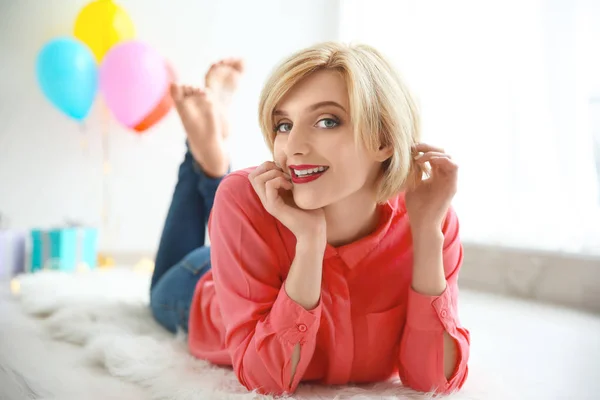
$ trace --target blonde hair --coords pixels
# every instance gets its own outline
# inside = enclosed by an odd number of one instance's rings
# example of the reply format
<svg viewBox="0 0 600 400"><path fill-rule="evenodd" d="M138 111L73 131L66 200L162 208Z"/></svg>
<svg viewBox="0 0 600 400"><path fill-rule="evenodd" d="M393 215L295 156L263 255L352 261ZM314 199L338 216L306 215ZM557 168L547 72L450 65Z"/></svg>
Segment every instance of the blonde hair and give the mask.
<svg viewBox="0 0 600 400"><path fill-rule="evenodd" d="M420 118L416 103L411 93L391 64L375 49L367 45L346 45L334 42L325 42L297 52L282 62L273 72L262 90L259 105L259 122L266 142L272 153L274 144L273 113L278 103L295 85L310 74L320 70L334 70L339 72L344 79L348 90L351 117L356 141L362 141L368 150L374 151L383 146L391 146L393 153L382 165L382 174L377 193L377 202L383 203L417 183L421 178L423 170L413 162L412 146L420 140Z"/></svg>

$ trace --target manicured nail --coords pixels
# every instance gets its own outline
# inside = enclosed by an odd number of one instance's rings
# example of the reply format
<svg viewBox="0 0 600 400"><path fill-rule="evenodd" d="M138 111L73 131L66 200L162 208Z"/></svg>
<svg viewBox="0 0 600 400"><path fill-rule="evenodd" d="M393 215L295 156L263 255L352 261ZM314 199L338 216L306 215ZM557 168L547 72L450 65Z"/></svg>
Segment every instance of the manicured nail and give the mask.
<svg viewBox="0 0 600 400"><path fill-rule="evenodd" d="M424 154L419 154L415 156L414 159L415 160L417 160L421 158Z"/></svg>
<svg viewBox="0 0 600 400"><path fill-rule="evenodd" d="M285 173L284 172L284 176L286 179L291 181L291 176L289 174Z"/></svg>

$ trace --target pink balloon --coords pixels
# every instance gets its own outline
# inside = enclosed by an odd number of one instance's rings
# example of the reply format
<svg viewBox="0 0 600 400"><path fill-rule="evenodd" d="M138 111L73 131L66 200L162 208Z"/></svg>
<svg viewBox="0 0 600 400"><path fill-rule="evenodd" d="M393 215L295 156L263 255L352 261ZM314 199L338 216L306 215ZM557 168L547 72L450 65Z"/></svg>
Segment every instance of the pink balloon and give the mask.
<svg viewBox="0 0 600 400"><path fill-rule="evenodd" d="M164 58L150 47L138 41L127 41L115 46L106 54L99 71L99 87L107 105L117 120L129 128L133 128L147 116L163 98L169 83L169 76Z"/></svg>

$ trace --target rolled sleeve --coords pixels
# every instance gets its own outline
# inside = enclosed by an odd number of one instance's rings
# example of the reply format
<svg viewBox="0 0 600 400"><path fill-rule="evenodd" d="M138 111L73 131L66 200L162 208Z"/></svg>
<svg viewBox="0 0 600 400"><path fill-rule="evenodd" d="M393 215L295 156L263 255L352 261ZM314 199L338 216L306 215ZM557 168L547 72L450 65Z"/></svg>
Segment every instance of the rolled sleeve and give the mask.
<svg viewBox="0 0 600 400"><path fill-rule="evenodd" d="M407 323L412 329L428 331L446 331L450 332L456 329L457 322L453 305L451 289L448 286L440 296L429 296L420 293L410 288L408 298Z"/></svg>

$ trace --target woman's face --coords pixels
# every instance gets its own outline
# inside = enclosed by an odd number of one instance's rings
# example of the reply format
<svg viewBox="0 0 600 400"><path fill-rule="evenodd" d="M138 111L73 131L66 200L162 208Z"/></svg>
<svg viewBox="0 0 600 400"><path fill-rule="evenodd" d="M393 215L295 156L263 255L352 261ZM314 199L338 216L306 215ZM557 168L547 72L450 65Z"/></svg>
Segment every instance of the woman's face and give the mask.
<svg viewBox="0 0 600 400"><path fill-rule="evenodd" d="M349 109L349 101L345 81L339 73L329 70L323 70L314 73L300 82L283 98L274 111L273 120L275 129L274 152L275 161L292 177L294 202L302 209L315 209L325 207L342 201L362 198L366 195L375 199L377 179L381 170L381 164L389 155L387 149L369 153L362 143L356 144Z"/></svg>

